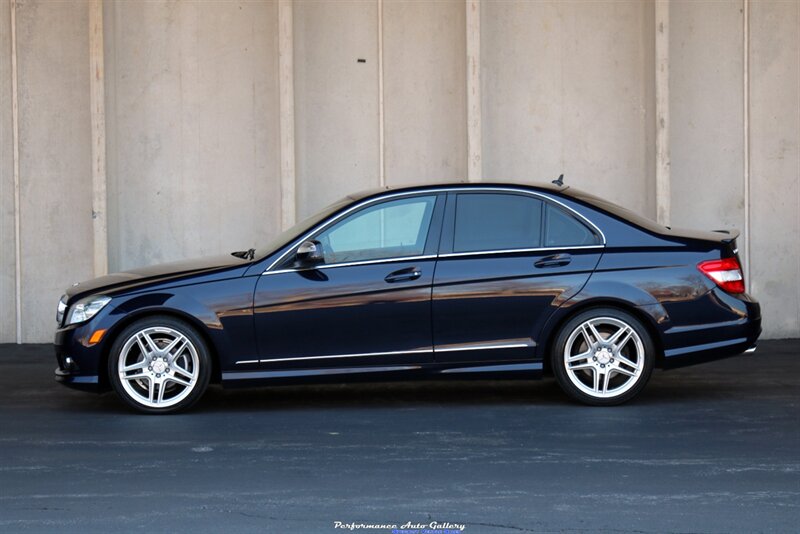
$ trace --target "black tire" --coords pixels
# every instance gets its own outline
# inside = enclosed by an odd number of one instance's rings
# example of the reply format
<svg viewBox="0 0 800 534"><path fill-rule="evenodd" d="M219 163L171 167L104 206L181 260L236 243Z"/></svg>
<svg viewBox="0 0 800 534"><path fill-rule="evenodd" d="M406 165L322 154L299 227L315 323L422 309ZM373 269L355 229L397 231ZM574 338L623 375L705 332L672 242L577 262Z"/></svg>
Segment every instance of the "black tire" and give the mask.
<svg viewBox="0 0 800 534"><path fill-rule="evenodd" d="M142 413L151 414L170 414L186 410L196 403L206 391L211 376L212 362L209 350L201 335L189 323L170 316L151 316L135 321L118 334L111 348L108 360L108 374L110 383L117 394L128 406ZM122 350L125 350L125 363L129 366L145 366L139 369L120 372ZM172 362L172 353L161 352L172 340L177 342L172 352L180 352ZM148 337L154 343L157 350L142 351L142 346L152 350L153 345L148 345ZM147 336L136 339L136 334L145 332ZM164 398L161 402L157 396L160 391ZM124 386L122 375L128 376ZM188 385L180 384L179 379ZM183 345L184 339L189 343Z"/></svg>
<svg viewBox="0 0 800 534"><path fill-rule="evenodd" d="M596 406L618 405L630 400L641 392L649 380L653 370L656 357L656 350L651 336L641 321L631 314L616 308L600 307L585 310L567 321L559 331L552 346L551 367L561 389L573 399L585 404ZM629 331L621 329L623 324L630 328L630 338L620 347L609 342L618 331L620 335L617 341L624 341ZM568 364L567 358L575 360Z"/></svg>

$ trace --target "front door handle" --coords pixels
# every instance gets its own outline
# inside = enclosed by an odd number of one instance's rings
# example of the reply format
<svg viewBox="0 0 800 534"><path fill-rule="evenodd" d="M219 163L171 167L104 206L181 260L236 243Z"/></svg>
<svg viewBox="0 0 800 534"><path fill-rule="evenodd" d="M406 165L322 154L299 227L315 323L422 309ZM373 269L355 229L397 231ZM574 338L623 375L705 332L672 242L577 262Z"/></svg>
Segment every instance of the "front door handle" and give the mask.
<svg viewBox="0 0 800 534"><path fill-rule="evenodd" d="M534 265L537 268L557 267L562 266L568 265L571 261L571 256L568 254L556 254L549 256L545 257L535 262Z"/></svg>
<svg viewBox="0 0 800 534"><path fill-rule="evenodd" d="M401 282L406 281L411 281L420 278L422 271L414 267L411 267L403 269L391 273L385 277L385 281L389 283Z"/></svg>

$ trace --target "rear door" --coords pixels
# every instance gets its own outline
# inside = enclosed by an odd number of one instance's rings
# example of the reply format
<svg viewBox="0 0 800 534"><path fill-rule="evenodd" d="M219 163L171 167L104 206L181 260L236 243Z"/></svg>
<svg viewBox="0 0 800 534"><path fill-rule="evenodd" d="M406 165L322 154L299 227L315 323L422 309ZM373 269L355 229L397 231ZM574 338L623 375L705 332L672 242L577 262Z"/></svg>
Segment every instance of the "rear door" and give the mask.
<svg viewBox="0 0 800 534"><path fill-rule="evenodd" d="M530 359L538 342L537 335L549 315L562 303L580 290L597 264L603 250L602 237L570 210L539 195L513 191L476 190L449 194L439 259L434 279L432 296L434 349L436 362L512 361Z"/></svg>

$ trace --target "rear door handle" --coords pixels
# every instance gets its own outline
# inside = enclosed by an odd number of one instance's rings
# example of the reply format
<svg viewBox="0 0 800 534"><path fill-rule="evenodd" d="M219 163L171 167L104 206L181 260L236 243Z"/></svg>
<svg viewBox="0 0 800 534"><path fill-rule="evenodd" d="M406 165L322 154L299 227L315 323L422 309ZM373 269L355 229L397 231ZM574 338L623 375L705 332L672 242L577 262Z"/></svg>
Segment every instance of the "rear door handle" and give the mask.
<svg viewBox="0 0 800 534"><path fill-rule="evenodd" d="M537 268L542 268L563 266L568 265L571 261L571 256L568 254L556 254L549 256L545 257L535 262L534 265Z"/></svg>
<svg viewBox="0 0 800 534"><path fill-rule="evenodd" d="M389 283L401 282L406 281L411 281L420 278L422 271L414 267L399 270L391 273L385 277L385 281Z"/></svg>

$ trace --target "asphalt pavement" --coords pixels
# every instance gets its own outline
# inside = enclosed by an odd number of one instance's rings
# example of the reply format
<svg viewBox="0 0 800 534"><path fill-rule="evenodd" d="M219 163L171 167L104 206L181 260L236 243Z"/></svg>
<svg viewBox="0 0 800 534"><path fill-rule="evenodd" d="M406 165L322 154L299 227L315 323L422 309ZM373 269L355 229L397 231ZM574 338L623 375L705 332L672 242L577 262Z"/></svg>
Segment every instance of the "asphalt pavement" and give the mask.
<svg viewBox="0 0 800 534"><path fill-rule="evenodd" d="M372 529L368 526L433 526L443 532L463 526L465 533L568 532L797 532L800 522L800 340L762 342L755 354L667 372L657 371L642 396L630 404L612 408L589 408L570 402L552 381L473 381L281 387L241 390L212 389L191 412L175 416L140 416L129 411L113 394L95 395L69 390L53 382L54 359L49 345L0 345L0 532L337 532L388 533L392 528Z"/></svg>

